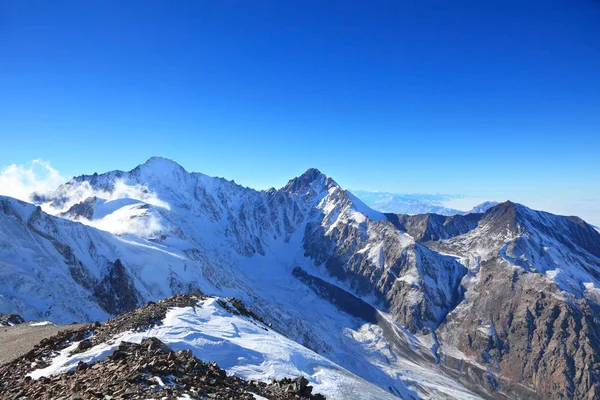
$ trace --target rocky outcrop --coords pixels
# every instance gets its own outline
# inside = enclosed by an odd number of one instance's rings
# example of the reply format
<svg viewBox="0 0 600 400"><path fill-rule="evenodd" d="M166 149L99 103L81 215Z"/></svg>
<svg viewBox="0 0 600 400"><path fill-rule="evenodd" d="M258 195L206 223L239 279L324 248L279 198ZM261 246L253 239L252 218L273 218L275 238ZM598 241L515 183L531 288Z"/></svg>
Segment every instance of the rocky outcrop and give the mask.
<svg viewBox="0 0 600 400"><path fill-rule="evenodd" d="M600 238L590 226L570 217L562 217L535 211L507 201L487 211L475 229L446 241L428 244L436 250L461 256L471 271L463 282L467 291L464 301L451 312L437 331L441 345L439 353L453 357L456 353L451 349L459 349L465 356L461 363L474 363L488 367L488 382L495 391L506 393L515 398L538 398L591 399L600 397L600 308L596 291L600 261L595 254Z"/></svg>
<svg viewBox="0 0 600 400"><path fill-rule="evenodd" d="M94 196L87 199L72 206L66 212L59 214L63 217L71 219L75 219L84 218L90 220L94 217L94 208L97 202L98 198Z"/></svg>
<svg viewBox="0 0 600 400"><path fill-rule="evenodd" d="M193 356L189 348L176 352L155 337L143 338L140 343L121 342L107 357L88 363L81 361L68 372L33 379L28 375L37 369L49 366L58 353L78 343L71 354L81 353L97 345L109 344L120 334L129 331L143 331L160 324L170 309L197 306L199 301L207 299L203 294L179 295L154 303L150 303L131 312L120 315L102 324L97 322L78 329L62 331L54 336L44 339L26 354L7 364L0 366L0 398L13 400L25 398L53 399L115 399L182 398L203 399L255 399L254 394L270 399L325 400L324 396L312 392L312 388L304 377L286 378L269 382L249 381L229 374L214 363L206 363ZM240 314L253 318L252 314L238 299L230 299L229 304Z"/></svg>
<svg viewBox="0 0 600 400"><path fill-rule="evenodd" d="M7 314L5 315L0 315L0 326L12 326L23 323L26 321L20 315L16 314Z"/></svg>
<svg viewBox="0 0 600 400"><path fill-rule="evenodd" d="M333 223L329 225L314 223L307 225L303 243L305 254L313 259L317 265L324 265L330 275L348 283L353 292L360 296L375 295L379 300L383 308L387 310L404 326L412 332L435 329L442 321L445 315L456 306L461 299L461 291L460 282L467 270L453 258L439 254L399 232L391 223L384 221L369 221L362 224L344 223ZM335 212L343 213L343 209Z"/></svg>
<svg viewBox="0 0 600 400"><path fill-rule="evenodd" d="M137 291L133 282L120 260L118 258L109 268L106 276L98 283L94 289L93 295L97 300L98 304L108 313L115 315L132 310L139 305L139 301Z"/></svg>
<svg viewBox="0 0 600 400"><path fill-rule="evenodd" d="M0 368L0 393L3 399L12 400L25 398L48 399L94 399L119 398L136 399L161 398L181 398L185 395L193 399L255 399L254 393L270 399L298 399L325 400L324 396L312 393L312 389L305 378L289 379L268 383L244 380L235 376L227 376L226 372L213 363L205 363L193 356L190 350L172 351L168 346L156 338L150 337L139 343L122 342L117 349L104 360L90 364L81 361L73 371L51 377L45 377L35 380L14 372L24 370L20 367L28 360L21 359Z"/></svg>

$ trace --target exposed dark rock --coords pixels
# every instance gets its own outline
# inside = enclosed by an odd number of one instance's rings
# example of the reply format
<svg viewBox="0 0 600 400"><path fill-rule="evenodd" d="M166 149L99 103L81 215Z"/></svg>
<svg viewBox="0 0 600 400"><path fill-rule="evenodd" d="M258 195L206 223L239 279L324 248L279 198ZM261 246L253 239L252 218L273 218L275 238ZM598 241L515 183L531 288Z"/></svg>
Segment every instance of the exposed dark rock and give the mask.
<svg viewBox="0 0 600 400"><path fill-rule="evenodd" d="M118 314L132 310L139 305L138 295L134 283L119 259L117 259L109 268L107 274L94 289L94 296L97 300L98 304L109 314Z"/></svg>
<svg viewBox="0 0 600 400"><path fill-rule="evenodd" d="M153 326L160 324L165 317L168 310L174 307L194 307L199 300L208 298L200 293L195 294L178 295L156 302L150 302L143 306L126 313L117 316L96 327L94 336L91 338L94 344L98 344L111 338L115 335L122 332L130 330L136 330L140 331L145 330Z"/></svg>
<svg viewBox="0 0 600 400"><path fill-rule="evenodd" d="M556 287L545 279L543 275L515 271L511 265L498 258L481 263L481 273L484 278L475 286L476 298L471 299L471 307L458 313L451 313L440 334L446 344L454 346L479 363L490 366L492 389L512 394L514 398L534 398L593 399L600 398L600 328L597 322L600 318L599 306L584 299L573 301L565 301L558 296Z"/></svg>
<svg viewBox="0 0 600 400"><path fill-rule="evenodd" d="M253 393L270 399L293 400L307 399L324 400L324 396L312 393L312 388L304 377L274 381L270 383L244 380L235 376L229 376L214 363L205 363L193 356L190 350L183 350L175 353L165 344L155 337L145 338L140 344L123 342L104 360L90 364L81 361L69 372L36 380L26 376L32 370L48 366L53 356L76 341L80 341L78 352L109 340L117 334L131 329L138 330L147 329L163 320L169 308L195 306L199 300L207 297L199 295L180 295L141 307L132 312L115 317L104 324L95 323L75 331L64 331L55 336L42 340L33 350L21 357L0 367L0 398L10 400L33 398L44 400L48 399L142 399L157 398L176 399L186 394L193 399L254 399ZM238 300L230 298L229 303L240 313L253 318L253 314Z"/></svg>
<svg viewBox="0 0 600 400"><path fill-rule="evenodd" d="M313 259L316 265L324 264L330 275L348 283L353 292L358 295L375 295L384 307L404 326L412 332L435 329L442 321L446 313L453 309L461 301L462 291L459 282L468 270L453 258L439 254L419 243L407 245L403 243L403 239L389 222L372 223L368 233L362 228L353 224L338 224L328 230L321 224L307 224L303 245L305 254ZM379 263L374 262L367 251L357 251L370 245L379 247ZM403 280L397 278L412 272L415 279Z"/></svg>
<svg viewBox="0 0 600 400"><path fill-rule="evenodd" d="M357 297L338 287L308 273L299 267L295 267L292 272L295 277L308 286L319 296L327 300L343 311L355 317L360 318L367 322L377 324L378 320L377 315L377 310L372 306Z"/></svg>
<svg viewBox="0 0 600 400"><path fill-rule="evenodd" d="M159 340L152 337L143 340L140 344L124 342L110 355L102 361L90 365L80 362L74 370L60 375L33 380L15 372L21 370L17 362L0 367L0 395L7 400L14 400L24 398L49 399L115 399L119 398L134 399L164 398L175 399L185 394L194 399L254 399L253 393L271 399L292 400L290 399L325 400L324 396L312 393L312 388L304 377L274 381L269 384L262 382L244 380L235 376L227 376L226 372L213 363L205 363L193 356L189 349L175 352Z"/></svg>
<svg viewBox="0 0 600 400"><path fill-rule="evenodd" d="M245 305L243 304L241 300L234 298L226 298L226 302L221 300L218 301L219 305L220 305L231 313L235 315L241 315L252 318L265 324L264 320L260 316L253 312L247 309ZM233 308L226 303L228 302Z"/></svg>
<svg viewBox="0 0 600 400"><path fill-rule="evenodd" d="M325 175L315 168L310 168L299 177L290 180L282 190L289 192L300 193L305 193L315 189L319 190L330 188L337 185L333 180ZM316 188L312 187L316 183L320 184L320 187Z"/></svg>
<svg viewBox="0 0 600 400"><path fill-rule="evenodd" d="M70 207L66 212L60 214L61 217L67 217L75 219L84 218L90 220L93 218L94 208L97 202L97 197L94 196L87 199Z"/></svg>
<svg viewBox="0 0 600 400"><path fill-rule="evenodd" d="M23 323L26 321L20 315L14 314L6 314L4 315L0 315L0 326L11 326Z"/></svg>

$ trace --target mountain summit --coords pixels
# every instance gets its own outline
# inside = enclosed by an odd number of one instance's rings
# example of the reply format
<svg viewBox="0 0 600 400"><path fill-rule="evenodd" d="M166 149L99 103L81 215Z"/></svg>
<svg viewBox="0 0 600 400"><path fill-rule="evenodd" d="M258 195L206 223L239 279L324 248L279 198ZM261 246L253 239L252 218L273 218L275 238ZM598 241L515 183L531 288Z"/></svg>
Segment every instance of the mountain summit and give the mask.
<svg viewBox="0 0 600 400"><path fill-rule="evenodd" d="M318 192L330 189L334 187L339 187L335 181L324 174L316 168L309 168L308 170L298 177L290 180L281 190L298 193L305 192L312 190Z"/></svg>

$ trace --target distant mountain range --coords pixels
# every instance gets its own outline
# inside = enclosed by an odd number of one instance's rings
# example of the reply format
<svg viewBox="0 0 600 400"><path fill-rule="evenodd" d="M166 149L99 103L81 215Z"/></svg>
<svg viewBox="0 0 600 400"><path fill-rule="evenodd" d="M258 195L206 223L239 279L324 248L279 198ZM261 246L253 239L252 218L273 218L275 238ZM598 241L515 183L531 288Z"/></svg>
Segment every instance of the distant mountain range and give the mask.
<svg viewBox="0 0 600 400"><path fill-rule="evenodd" d="M350 190L370 207L382 212L414 215L432 213L449 216L452 215L483 212L500 203L491 201L486 201L466 211L446 207L442 204L450 200L462 198L462 196L455 195L433 194L407 194L383 192L374 192L359 190Z"/></svg>
<svg viewBox="0 0 600 400"><path fill-rule="evenodd" d="M279 189L257 191L224 179L187 171L172 160L154 157L130 171L116 171L75 177L51 193L32 196L31 203L0 196L0 314L19 314L27 320L42 319L59 323L102 321L148 303L182 293L200 292L213 297L157 317L152 331L123 327L118 334L140 341L152 333L178 350L189 349L204 362L217 360L222 368L246 380L266 380L302 375L327 399L353 399L418 398L435 399L600 398L600 233L580 218L553 215L510 202L483 205L469 213L457 212L453 215L380 212L367 205L364 194L344 190L332 178L312 168ZM40 363L27 363L33 377L62 373L76 367L68 361L94 360L113 352L117 345L101 331L90 339L96 346L75 355L52 353ZM230 296L240 299L254 317L241 316L231 310Z"/></svg>

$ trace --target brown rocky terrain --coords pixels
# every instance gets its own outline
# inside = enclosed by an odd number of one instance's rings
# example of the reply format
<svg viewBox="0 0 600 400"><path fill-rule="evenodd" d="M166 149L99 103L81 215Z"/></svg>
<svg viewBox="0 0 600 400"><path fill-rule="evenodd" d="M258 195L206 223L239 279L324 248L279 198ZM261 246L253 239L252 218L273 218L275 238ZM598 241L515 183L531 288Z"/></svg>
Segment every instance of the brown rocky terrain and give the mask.
<svg viewBox="0 0 600 400"><path fill-rule="evenodd" d="M307 399L322 400L324 396L312 393L312 388L304 377L291 378L268 382L248 381L235 376L229 376L214 363L206 363L194 357L189 350L173 351L165 344L153 337L145 339L139 344L122 342L116 350L103 360L88 364L81 362L72 370L65 373L33 380L28 374L36 369L48 366L55 355L75 342L79 342L79 346L73 351L79 352L110 339L116 334L129 330L145 330L161 322L169 308L194 306L199 298L207 298L201 294L177 296L141 307L129 313L118 316L102 324L98 322L75 329L62 331L51 337L44 339L26 354L0 367L0 399L68 399L72 400L113 399L176 399L180 398L203 399L255 399L253 393L269 399ZM231 299L236 313L252 315L239 300Z"/></svg>
<svg viewBox="0 0 600 400"><path fill-rule="evenodd" d="M451 313L442 328L440 336L446 344L454 346L479 363L490 366L491 378L498 389L520 398L600 399L600 359L597 352L600 347L600 330L597 323L598 306L585 299L561 299L557 294L556 288L541 275L522 273L503 260L494 259L481 264L482 279L474 288L478 294L467 311Z"/></svg>
<svg viewBox="0 0 600 400"><path fill-rule="evenodd" d="M23 358L0 368L0 393L3 399L69 399L73 400L112 399L174 399L181 398L185 395L193 399L255 399L253 393L271 399L325 399L320 394L312 394L312 389L304 377L269 382L246 381L234 376L227 376L226 372L213 363L205 363L192 356L191 351L182 350L176 353L156 338L143 339L140 344L124 342L110 355L104 360L90 365L80 362L74 370L67 373L35 380L21 374L17 375L14 371L23 371L22 364L27 364L30 360Z"/></svg>
<svg viewBox="0 0 600 400"><path fill-rule="evenodd" d="M84 326L79 324L67 325L56 325L52 324L33 326L28 323L22 323L17 325L0 327L0 364L9 362L25 354L31 350L42 340L55 335L61 331L68 330L74 330L79 329Z"/></svg>

